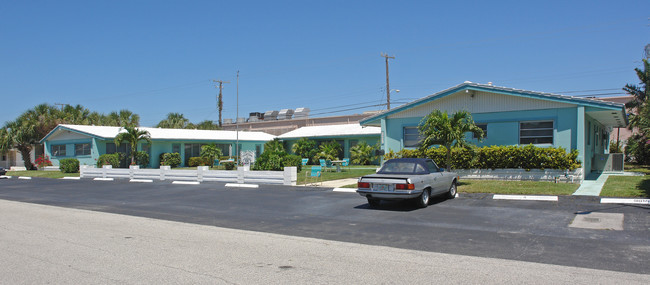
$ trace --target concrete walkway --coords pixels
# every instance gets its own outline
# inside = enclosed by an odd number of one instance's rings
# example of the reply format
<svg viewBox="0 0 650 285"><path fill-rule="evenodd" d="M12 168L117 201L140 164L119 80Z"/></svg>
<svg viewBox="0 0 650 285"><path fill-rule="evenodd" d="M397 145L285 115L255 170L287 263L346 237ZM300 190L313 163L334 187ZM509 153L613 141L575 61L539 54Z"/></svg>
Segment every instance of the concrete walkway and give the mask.
<svg viewBox="0 0 650 285"><path fill-rule="evenodd" d="M603 173L591 173L586 176L584 180L580 186L572 195L595 196L599 196L605 183L610 176L635 176L644 175L639 173L629 172L622 172L624 173L616 172L607 172Z"/></svg>

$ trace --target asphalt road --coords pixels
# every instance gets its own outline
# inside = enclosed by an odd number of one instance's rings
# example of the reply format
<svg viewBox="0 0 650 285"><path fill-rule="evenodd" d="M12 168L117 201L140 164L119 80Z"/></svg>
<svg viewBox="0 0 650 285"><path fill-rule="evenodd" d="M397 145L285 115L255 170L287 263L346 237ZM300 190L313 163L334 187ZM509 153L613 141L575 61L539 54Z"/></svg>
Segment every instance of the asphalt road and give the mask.
<svg viewBox="0 0 650 285"><path fill-rule="evenodd" d="M369 209L364 198L352 193L339 193L316 188L273 186L261 186L257 189L226 188L223 184L175 185L165 182L141 184L124 181L104 182L86 180L76 181L42 179L20 180L14 179L0 180L0 199L66 207L244 230L429 252L534 262L548 264L646 274L650 274L650 206L601 205L596 198L580 197L560 197L559 202L508 201L492 200L490 195L464 195L452 200L437 199L427 209L418 209L406 202L386 203L379 209ZM582 229L568 227L575 217L590 212L624 214L624 231Z"/></svg>

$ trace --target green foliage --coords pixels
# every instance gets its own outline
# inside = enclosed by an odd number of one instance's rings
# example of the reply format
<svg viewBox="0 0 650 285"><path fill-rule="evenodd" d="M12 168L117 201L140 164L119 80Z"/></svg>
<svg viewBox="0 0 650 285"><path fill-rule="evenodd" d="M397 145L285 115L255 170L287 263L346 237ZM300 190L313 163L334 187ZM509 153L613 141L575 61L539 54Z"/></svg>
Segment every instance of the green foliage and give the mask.
<svg viewBox="0 0 650 285"><path fill-rule="evenodd" d="M160 165L171 166L171 168L175 168L179 166L181 163L181 157L179 153L164 153L160 154Z"/></svg>
<svg viewBox="0 0 650 285"><path fill-rule="evenodd" d="M189 167L206 166L211 166L211 164L210 160L203 157L190 157L188 164Z"/></svg>
<svg viewBox="0 0 650 285"><path fill-rule="evenodd" d="M213 166L216 159L222 155L222 153L221 149L217 148L216 144L207 144L209 145L204 145L201 147L201 151L200 156L205 159L208 163L207 165L209 166Z"/></svg>
<svg viewBox="0 0 650 285"><path fill-rule="evenodd" d="M102 165L112 165L113 168L118 168L120 165L120 157L119 153L116 153L112 154L106 154L100 155L97 161L97 167L100 168L104 166Z"/></svg>
<svg viewBox="0 0 650 285"><path fill-rule="evenodd" d="M421 142L420 149L424 151L434 145L439 145L444 146L447 150L446 155L445 164L452 165L452 155L451 150L452 146L459 147L465 147L469 144L466 141L466 133L470 132L481 140L484 136L483 130L476 126L469 112L465 111L460 111L449 116L446 111L435 110L422 119L419 126L419 130L420 134L423 138ZM448 171L451 168L447 167Z"/></svg>
<svg viewBox="0 0 650 285"><path fill-rule="evenodd" d="M62 159L59 161L60 165L59 169L64 173L75 173L79 172L79 166L80 164L78 159L70 158L65 158L67 159Z"/></svg>
<svg viewBox="0 0 650 285"><path fill-rule="evenodd" d="M641 134L634 134L627 140L627 144L625 148L625 154L627 159L635 164L646 165L650 164L650 144L647 143L648 140Z"/></svg>
<svg viewBox="0 0 650 285"><path fill-rule="evenodd" d="M297 170L299 173L302 169L302 166L301 157L296 155L286 155L283 159L283 167L297 166Z"/></svg>
<svg viewBox="0 0 650 285"><path fill-rule="evenodd" d="M114 139L114 144L119 145L124 141L128 142L131 148L131 164L135 164L135 158L137 151L137 145L139 141L145 141L151 144L151 140L149 132L145 130L141 130L134 127L128 126L121 128L127 131L125 132L120 132Z"/></svg>
<svg viewBox="0 0 650 285"><path fill-rule="evenodd" d="M349 149L350 150L351 160L351 164L365 165L369 164L376 159L375 150L378 149L378 146L373 146L369 145L364 141Z"/></svg>
<svg viewBox="0 0 650 285"><path fill-rule="evenodd" d="M272 140L274 141L270 141L265 144L264 152L256 159L255 163L252 168L254 170L267 170L282 171L284 167L293 166L297 166L299 172L301 169L301 157L296 155L288 155L284 149L281 142L277 141L277 139Z"/></svg>
<svg viewBox="0 0 650 285"><path fill-rule="evenodd" d="M620 143L618 143L615 141L610 141L610 145L609 150L610 153L623 153L623 149L621 147Z"/></svg>
<svg viewBox="0 0 650 285"><path fill-rule="evenodd" d="M282 152L286 153L283 143L277 138L274 139L265 143L264 147L264 151L277 152Z"/></svg>
<svg viewBox="0 0 650 285"><path fill-rule="evenodd" d="M135 159L136 165L138 165L142 168L144 168L148 166L150 161L150 158L148 153L144 151L138 151L137 153L136 151Z"/></svg>
<svg viewBox="0 0 650 285"><path fill-rule="evenodd" d="M226 170L234 170L235 168L235 163L233 162L225 162L220 165L223 165Z"/></svg>
<svg viewBox="0 0 650 285"><path fill-rule="evenodd" d="M536 147L532 145L522 146L487 146L479 148L451 148L451 165L448 165L446 159L447 149L443 146L436 148L430 148L426 150L412 150L404 149L396 153L392 151L385 155L383 159L425 157L433 159L440 167L459 169L491 169L520 168L528 170L533 169L567 169L572 170L580 167L581 163L578 159L578 150L567 151L561 147L557 148L552 147L544 148Z"/></svg>
<svg viewBox="0 0 650 285"><path fill-rule="evenodd" d="M300 138L292 147L292 151L297 155L303 158L308 158L312 163L316 164L315 157L318 152L318 150L316 147L316 141L310 140L306 138Z"/></svg>
<svg viewBox="0 0 650 285"><path fill-rule="evenodd" d="M339 160L340 157L342 153L342 150L341 145L334 140L330 141L332 142L328 142L322 143L319 147L319 151L314 158L319 159Z"/></svg>

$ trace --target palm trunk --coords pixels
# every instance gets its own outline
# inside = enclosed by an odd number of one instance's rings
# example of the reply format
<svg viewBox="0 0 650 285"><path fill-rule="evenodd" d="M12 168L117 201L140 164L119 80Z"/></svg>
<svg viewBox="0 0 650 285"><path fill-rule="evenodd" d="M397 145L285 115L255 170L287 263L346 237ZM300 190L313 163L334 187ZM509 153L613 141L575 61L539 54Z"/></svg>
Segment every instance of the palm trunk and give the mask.
<svg viewBox="0 0 650 285"><path fill-rule="evenodd" d="M32 170L35 168L34 167L31 161L31 156L30 158L32 148L28 145L19 145L17 148L20 152L22 156L26 170Z"/></svg>

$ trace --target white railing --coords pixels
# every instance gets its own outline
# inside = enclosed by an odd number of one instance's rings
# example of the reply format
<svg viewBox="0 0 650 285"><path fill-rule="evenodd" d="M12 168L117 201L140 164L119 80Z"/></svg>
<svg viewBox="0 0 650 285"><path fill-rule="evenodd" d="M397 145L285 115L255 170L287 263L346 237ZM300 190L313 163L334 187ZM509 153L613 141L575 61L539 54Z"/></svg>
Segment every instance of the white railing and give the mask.
<svg viewBox="0 0 650 285"><path fill-rule="evenodd" d="M200 166L196 169L188 170L182 170L172 169L168 166L162 166L158 169L140 169L139 166L132 166L128 169L124 168L113 168L109 164L99 168L84 165L80 167L80 178L110 178L137 179L185 181L210 182L256 183L269 184L296 185L297 177L297 167L285 167L283 171L250 171L248 167L240 167L236 170L211 170L206 166Z"/></svg>
<svg viewBox="0 0 650 285"><path fill-rule="evenodd" d="M492 180L507 180L520 181L524 180L539 181L549 181L575 183L581 183L584 178L583 169L579 168L572 171L568 170L548 169L532 169L528 171L524 169L471 169L463 170L465 169L452 170L459 175L461 179Z"/></svg>

